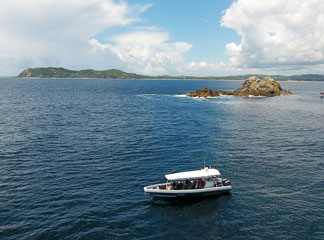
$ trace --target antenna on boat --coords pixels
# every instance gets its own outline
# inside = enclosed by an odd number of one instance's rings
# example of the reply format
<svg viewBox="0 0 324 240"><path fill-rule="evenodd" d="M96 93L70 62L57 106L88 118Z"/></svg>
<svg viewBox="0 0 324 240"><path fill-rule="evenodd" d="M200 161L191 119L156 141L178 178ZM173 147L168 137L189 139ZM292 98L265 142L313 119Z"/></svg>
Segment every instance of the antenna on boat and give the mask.
<svg viewBox="0 0 324 240"><path fill-rule="evenodd" d="M204 158L204 169L205 167L205 156Z"/></svg>

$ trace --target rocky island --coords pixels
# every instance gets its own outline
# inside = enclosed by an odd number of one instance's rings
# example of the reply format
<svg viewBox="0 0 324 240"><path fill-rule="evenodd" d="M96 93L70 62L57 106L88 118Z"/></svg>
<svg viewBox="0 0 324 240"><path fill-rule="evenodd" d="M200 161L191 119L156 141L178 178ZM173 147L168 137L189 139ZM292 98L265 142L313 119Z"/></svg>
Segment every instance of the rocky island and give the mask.
<svg viewBox="0 0 324 240"><path fill-rule="evenodd" d="M257 77L253 76L246 79L242 86L234 91L229 91L213 90L206 88L201 89L194 92L190 92L187 96L192 97L216 97L222 95L227 95L242 96L247 97L251 95L254 96L266 96L270 97L275 96L279 96L282 94L293 94L290 91L282 89L279 82L269 77L267 77L260 79Z"/></svg>
<svg viewBox="0 0 324 240"><path fill-rule="evenodd" d="M226 91L214 90L207 88L202 88L204 89L200 89L194 92L190 92L187 96L192 97L217 97L221 95L233 95L233 92L229 91Z"/></svg>

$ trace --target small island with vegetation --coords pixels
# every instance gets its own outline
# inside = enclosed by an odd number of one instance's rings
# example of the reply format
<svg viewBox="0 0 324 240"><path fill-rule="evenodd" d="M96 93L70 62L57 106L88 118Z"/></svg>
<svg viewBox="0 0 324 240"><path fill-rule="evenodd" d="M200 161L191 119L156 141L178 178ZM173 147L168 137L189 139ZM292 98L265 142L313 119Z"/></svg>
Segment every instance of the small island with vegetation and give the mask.
<svg viewBox="0 0 324 240"><path fill-rule="evenodd" d="M50 67L46 68L27 68L16 77L39 78L107 78L130 79L141 79L146 77L146 76L133 73L127 73L116 69L112 69L101 71L94 70L90 69L77 71L63 68Z"/></svg>
<svg viewBox="0 0 324 240"><path fill-rule="evenodd" d="M282 89L279 82L269 77L267 77L260 79L257 77L253 76L246 79L242 86L234 91L229 91L213 90L206 88L201 89L194 92L190 92L187 96L192 97L217 97L221 95L225 95L242 96L246 97L251 96L269 96L267 97L275 96L279 96L282 94L293 94L290 91Z"/></svg>

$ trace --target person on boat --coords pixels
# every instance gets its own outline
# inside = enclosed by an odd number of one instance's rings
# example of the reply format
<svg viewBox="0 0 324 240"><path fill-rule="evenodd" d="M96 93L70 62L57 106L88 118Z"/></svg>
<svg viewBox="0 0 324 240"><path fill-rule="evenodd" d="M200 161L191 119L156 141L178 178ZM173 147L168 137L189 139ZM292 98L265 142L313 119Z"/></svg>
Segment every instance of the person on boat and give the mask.
<svg viewBox="0 0 324 240"><path fill-rule="evenodd" d="M207 182L203 176L202 181L202 188L204 188Z"/></svg>
<svg viewBox="0 0 324 240"><path fill-rule="evenodd" d="M200 178L199 181L199 187L197 188L201 189L204 188L205 184L206 184L206 180L204 178Z"/></svg>
<svg viewBox="0 0 324 240"><path fill-rule="evenodd" d="M192 189L193 185L193 182L192 181L188 181L187 189Z"/></svg>
<svg viewBox="0 0 324 240"><path fill-rule="evenodd" d="M194 180L193 187L191 188L195 189L198 189L198 180L196 180L198 179Z"/></svg>
<svg viewBox="0 0 324 240"><path fill-rule="evenodd" d="M218 178L216 176L213 180L214 183L214 187L217 187L218 182Z"/></svg>
<svg viewBox="0 0 324 240"><path fill-rule="evenodd" d="M186 181L182 183L182 189L181 187L182 190L186 189L187 185Z"/></svg>
<svg viewBox="0 0 324 240"><path fill-rule="evenodd" d="M199 189L201 185L201 179L199 179L201 178L197 179L197 189Z"/></svg>

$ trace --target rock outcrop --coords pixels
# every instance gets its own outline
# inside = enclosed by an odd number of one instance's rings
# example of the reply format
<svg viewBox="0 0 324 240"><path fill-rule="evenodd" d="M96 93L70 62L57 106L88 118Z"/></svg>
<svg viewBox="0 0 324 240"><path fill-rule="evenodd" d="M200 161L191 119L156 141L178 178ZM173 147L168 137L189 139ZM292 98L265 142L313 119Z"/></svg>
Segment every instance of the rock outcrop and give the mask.
<svg viewBox="0 0 324 240"><path fill-rule="evenodd" d="M247 79L240 88L235 90L233 93L234 96L250 96L248 95L257 96L279 96L282 94L292 94L291 92L286 90L282 89L279 82L272 79L273 78L267 77L263 78L262 80L256 77L252 76Z"/></svg>
<svg viewBox="0 0 324 240"><path fill-rule="evenodd" d="M31 71L28 67L28 69L26 69L17 76L18 77L31 77L32 75Z"/></svg>
<svg viewBox="0 0 324 240"><path fill-rule="evenodd" d="M227 95L242 96L247 97L251 95L254 96L279 96L282 94L293 94L290 91L282 89L279 82L274 80L270 77L266 77L262 79L253 76L244 81L241 87L232 92L230 91L226 91L214 90L207 88L200 89L194 92L190 92L187 96L192 97L216 97L222 95Z"/></svg>
<svg viewBox="0 0 324 240"><path fill-rule="evenodd" d="M233 95L233 92L229 91L223 91L213 90L209 88L205 88L198 90L194 92L190 92L187 96L192 97L217 97L221 95Z"/></svg>

